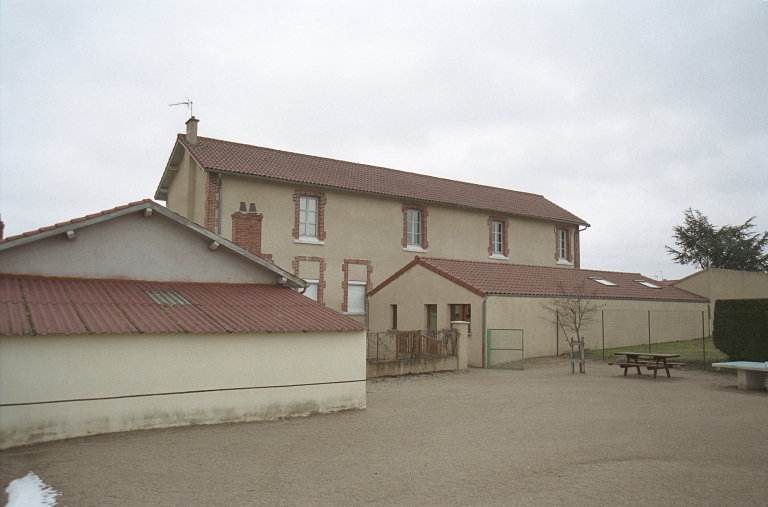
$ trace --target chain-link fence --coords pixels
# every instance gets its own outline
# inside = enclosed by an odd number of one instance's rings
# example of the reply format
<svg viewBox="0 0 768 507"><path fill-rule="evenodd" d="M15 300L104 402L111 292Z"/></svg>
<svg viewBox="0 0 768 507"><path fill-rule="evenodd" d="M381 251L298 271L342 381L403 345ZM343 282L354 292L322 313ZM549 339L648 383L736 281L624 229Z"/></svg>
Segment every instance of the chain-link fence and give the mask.
<svg viewBox="0 0 768 507"><path fill-rule="evenodd" d="M488 329L487 332L486 344L487 348L487 368L512 369L524 369L524 331L521 329Z"/></svg>
<svg viewBox="0 0 768 507"><path fill-rule="evenodd" d="M367 332L367 361L380 361L397 360L427 357L442 357L453 356L457 354L458 332L454 329L443 329L435 331L431 330L397 331L392 330L379 332Z"/></svg>
<svg viewBox="0 0 768 507"><path fill-rule="evenodd" d="M727 360L727 356L714 347L710 333L708 316L703 311L662 311L602 310L589 328L581 330L582 338L585 342L588 359L608 361L613 360L616 353L628 351L679 354L679 361L694 366L705 367L713 362ZM567 353L568 348L563 331L558 328L558 354Z"/></svg>

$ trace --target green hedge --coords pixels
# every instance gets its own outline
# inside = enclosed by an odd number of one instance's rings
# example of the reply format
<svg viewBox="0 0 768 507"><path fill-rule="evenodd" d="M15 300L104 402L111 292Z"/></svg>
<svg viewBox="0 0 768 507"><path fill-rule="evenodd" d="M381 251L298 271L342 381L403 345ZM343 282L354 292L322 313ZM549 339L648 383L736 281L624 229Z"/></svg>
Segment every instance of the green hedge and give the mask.
<svg viewBox="0 0 768 507"><path fill-rule="evenodd" d="M731 360L741 360L762 362L768 360L768 299L734 299L730 300L717 300L715 308L713 330L713 341L716 348L728 355Z"/></svg>

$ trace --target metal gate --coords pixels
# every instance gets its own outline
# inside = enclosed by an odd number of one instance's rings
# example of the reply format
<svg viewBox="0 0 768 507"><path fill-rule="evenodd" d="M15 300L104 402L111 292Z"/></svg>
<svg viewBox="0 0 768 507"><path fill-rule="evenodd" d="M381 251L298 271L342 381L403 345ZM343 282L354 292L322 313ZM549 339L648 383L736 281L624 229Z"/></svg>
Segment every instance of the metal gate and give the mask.
<svg viewBox="0 0 768 507"><path fill-rule="evenodd" d="M487 361L486 368L511 369L524 369L524 334L522 329L488 329L486 339Z"/></svg>

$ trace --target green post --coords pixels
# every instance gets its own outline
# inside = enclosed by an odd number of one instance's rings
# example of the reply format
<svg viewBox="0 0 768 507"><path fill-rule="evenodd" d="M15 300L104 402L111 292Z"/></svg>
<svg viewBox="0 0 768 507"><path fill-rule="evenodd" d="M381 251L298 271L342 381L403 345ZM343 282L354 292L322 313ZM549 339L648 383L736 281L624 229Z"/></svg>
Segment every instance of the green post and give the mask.
<svg viewBox="0 0 768 507"><path fill-rule="evenodd" d="M651 323L650 310L648 310L648 348L650 354L651 352Z"/></svg>
<svg viewBox="0 0 768 507"><path fill-rule="evenodd" d="M706 366L706 355L705 334L705 320L704 313L702 310L702 342L703 358L703 362Z"/></svg>
<svg viewBox="0 0 768 507"><path fill-rule="evenodd" d="M491 330L489 329L487 330L486 347L486 361L487 363L486 368L490 369L491 360L490 355L491 357Z"/></svg>
<svg viewBox="0 0 768 507"><path fill-rule="evenodd" d="M602 359L604 363L605 361L605 342L604 321L604 310L601 310L601 317L602 337Z"/></svg>

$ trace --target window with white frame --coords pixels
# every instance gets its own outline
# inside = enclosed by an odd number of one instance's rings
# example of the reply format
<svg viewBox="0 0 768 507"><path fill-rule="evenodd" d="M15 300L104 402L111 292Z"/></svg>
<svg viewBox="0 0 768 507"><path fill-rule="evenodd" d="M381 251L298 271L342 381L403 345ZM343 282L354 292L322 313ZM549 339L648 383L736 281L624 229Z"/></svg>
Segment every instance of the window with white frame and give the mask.
<svg viewBox="0 0 768 507"><path fill-rule="evenodd" d="M504 240L503 236L504 232L504 223L500 221L492 221L492 253L496 255L504 255Z"/></svg>
<svg viewBox="0 0 768 507"><path fill-rule="evenodd" d="M365 296L366 282L358 281L349 281L347 287L347 314L365 314Z"/></svg>
<svg viewBox="0 0 768 507"><path fill-rule="evenodd" d="M319 280L314 280L306 279L306 289L303 294L305 296L315 301L319 300L318 299L318 290Z"/></svg>
<svg viewBox="0 0 768 507"><path fill-rule="evenodd" d="M414 209L407 209L407 246L422 246L422 215L420 210Z"/></svg>
<svg viewBox="0 0 768 507"><path fill-rule="evenodd" d="M567 230L563 229L558 229L558 260L563 261L568 261L567 236Z"/></svg>
<svg viewBox="0 0 768 507"><path fill-rule="evenodd" d="M299 237L304 237L317 238L318 234L318 201L317 197L301 196L300 201L299 232Z"/></svg>

